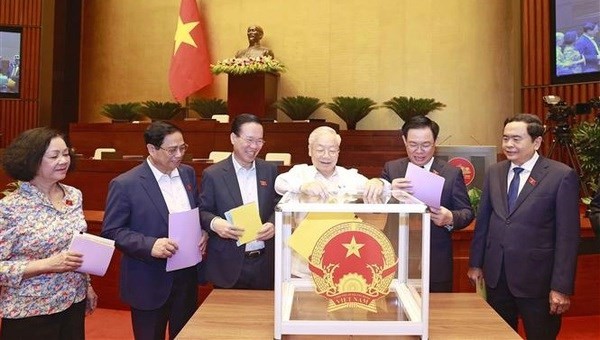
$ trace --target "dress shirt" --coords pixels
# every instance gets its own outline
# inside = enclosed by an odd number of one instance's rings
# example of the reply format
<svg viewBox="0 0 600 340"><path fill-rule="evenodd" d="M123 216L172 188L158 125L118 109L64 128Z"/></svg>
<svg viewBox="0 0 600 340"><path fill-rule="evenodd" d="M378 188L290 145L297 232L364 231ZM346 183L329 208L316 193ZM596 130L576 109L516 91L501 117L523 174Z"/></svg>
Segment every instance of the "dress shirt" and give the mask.
<svg viewBox="0 0 600 340"><path fill-rule="evenodd" d="M288 192L299 193L302 185L309 182L318 181L326 185L329 192L334 193L340 193L340 192L352 194L361 193L364 189L368 178L362 175L355 169L347 169L336 165L333 175L327 177L323 176L313 165L299 164L293 166L288 172L280 174L276 179L275 184L275 190L278 194L282 195ZM383 180L384 186L384 190L389 190L390 185L387 181Z"/></svg>
<svg viewBox="0 0 600 340"><path fill-rule="evenodd" d="M254 161L249 169L242 167L236 160L234 156L231 156L233 163L242 199L244 205L255 201L257 205L257 209L260 209L257 194L257 190L256 169ZM245 248L246 251L251 251L261 249L265 247L264 241L255 241L257 240L246 243Z"/></svg>
<svg viewBox="0 0 600 340"><path fill-rule="evenodd" d="M539 153L535 152L531 159L519 166L511 162L511 164L507 176L507 183L511 183L514 176L513 168L520 167L524 169L520 174L520 179L519 188L518 192L517 197L523 188L533 168L539 157ZM508 189L509 185L507 185L507 195L508 193Z"/></svg>
<svg viewBox="0 0 600 340"><path fill-rule="evenodd" d="M159 185L164 200L167 206L169 213L173 213L185 211L189 211L191 208L188 197L180 176L178 169L176 168L169 174L163 173L154 166L148 157L147 161L154 176Z"/></svg>

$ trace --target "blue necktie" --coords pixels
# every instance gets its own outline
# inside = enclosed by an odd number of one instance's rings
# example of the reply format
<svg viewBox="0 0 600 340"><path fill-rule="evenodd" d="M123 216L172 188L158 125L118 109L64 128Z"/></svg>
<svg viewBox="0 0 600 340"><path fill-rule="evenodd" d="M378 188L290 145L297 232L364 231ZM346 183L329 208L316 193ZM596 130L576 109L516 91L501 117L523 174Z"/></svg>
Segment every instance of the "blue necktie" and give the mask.
<svg viewBox="0 0 600 340"><path fill-rule="evenodd" d="M520 174L524 169L519 167L515 167L514 169L513 167L514 175L514 176L510 183L507 198L508 196L508 211L511 212L517 199L519 190L520 180Z"/></svg>

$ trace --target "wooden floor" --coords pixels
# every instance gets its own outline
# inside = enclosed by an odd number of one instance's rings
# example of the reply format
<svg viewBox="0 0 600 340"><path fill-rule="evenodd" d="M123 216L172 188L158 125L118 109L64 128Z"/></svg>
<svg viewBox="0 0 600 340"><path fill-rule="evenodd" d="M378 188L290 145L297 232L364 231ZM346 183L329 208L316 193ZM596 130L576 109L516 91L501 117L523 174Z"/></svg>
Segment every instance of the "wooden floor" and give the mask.
<svg viewBox="0 0 600 340"><path fill-rule="evenodd" d="M133 334L131 328L130 314L128 311L105 309L98 309L95 313L86 319L86 340L103 340L118 339L120 340L133 339ZM563 324L558 339L561 340L587 340L600 339L600 315L596 316L576 317L567 317L563 318ZM523 336L523 332L519 333Z"/></svg>

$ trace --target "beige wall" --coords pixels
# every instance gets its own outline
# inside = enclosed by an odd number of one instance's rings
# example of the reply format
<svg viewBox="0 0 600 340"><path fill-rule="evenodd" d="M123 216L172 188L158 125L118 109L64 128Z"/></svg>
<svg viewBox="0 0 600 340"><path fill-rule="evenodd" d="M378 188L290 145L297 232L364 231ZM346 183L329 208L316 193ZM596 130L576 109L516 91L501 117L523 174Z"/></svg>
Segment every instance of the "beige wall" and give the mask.
<svg viewBox="0 0 600 340"><path fill-rule="evenodd" d="M440 141L449 138L444 144L498 144L503 119L513 114L518 101L519 55L518 47L519 25L518 1L494 0L314 0L292 1L270 0L199 0L212 61L229 57L247 45L245 30L249 24L260 24L266 32L262 43L274 51L276 57L288 66L288 72L281 75L278 96L305 95L318 97L329 102L334 95L367 96L380 103L397 96L431 97L448 105L443 111L430 114L442 126ZM84 0L80 117L81 122L106 121L99 113L103 103L152 100L171 100L167 77L179 4L178 0ZM390 110L378 109L359 122L357 129L386 130L399 128L401 121ZM218 75L211 87L200 91L199 95L226 99L227 75ZM327 109L321 109L313 116L345 125L337 116ZM285 115L279 114L279 120L286 120Z"/></svg>

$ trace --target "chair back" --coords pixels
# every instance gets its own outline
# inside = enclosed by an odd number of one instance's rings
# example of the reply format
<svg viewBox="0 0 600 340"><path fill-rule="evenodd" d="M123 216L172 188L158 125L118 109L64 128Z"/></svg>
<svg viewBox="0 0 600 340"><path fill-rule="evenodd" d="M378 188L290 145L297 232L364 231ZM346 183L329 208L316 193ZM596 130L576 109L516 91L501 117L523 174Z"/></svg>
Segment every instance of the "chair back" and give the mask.
<svg viewBox="0 0 600 340"><path fill-rule="evenodd" d="M224 159L225 159L231 155L231 152L219 151L211 151L209 155L209 159L216 163Z"/></svg>
<svg viewBox="0 0 600 340"><path fill-rule="evenodd" d="M92 159L98 160L102 159L102 153L112 153L116 152L116 149L112 148L97 148L96 150L95 148L94 157L93 155Z"/></svg>
<svg viewBox="0 0 600 340"><path fill-rule="evenodd" d="M225 114L215 114L214 116L213 114L211 118L216 120L220 123L228 123L229 121L229 115Z"/></svg>
<svg viewBox="0 0 600 340"><path fill-rule="evenodd" d="M283 165L287 166L291 165L291 154L289 153L267 153L265 157L266 162L267 161L281 161Z"/></svg>

